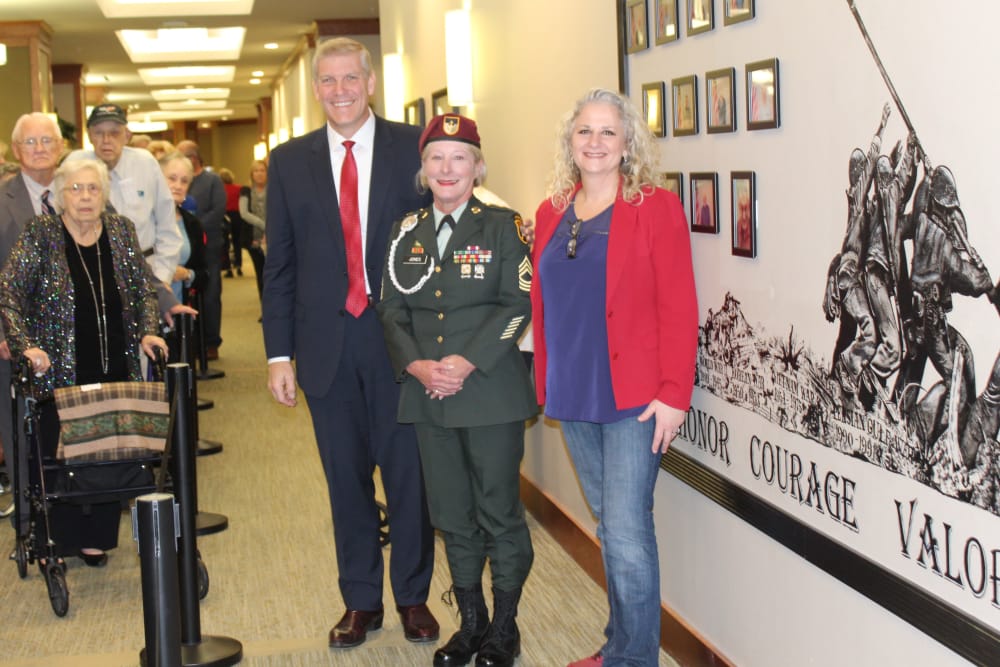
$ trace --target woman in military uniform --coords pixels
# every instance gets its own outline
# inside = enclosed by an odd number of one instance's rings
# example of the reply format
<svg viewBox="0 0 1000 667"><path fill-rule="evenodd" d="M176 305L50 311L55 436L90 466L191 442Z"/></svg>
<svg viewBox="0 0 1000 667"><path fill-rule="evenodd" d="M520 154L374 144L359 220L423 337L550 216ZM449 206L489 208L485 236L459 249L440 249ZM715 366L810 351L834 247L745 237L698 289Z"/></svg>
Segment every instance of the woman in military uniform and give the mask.
<svg viewBox="0 0 1000 667"><path fill-rule="evenodd" d="M394 227L384 274L382 299L377 307L401 390L399 421L415 423L432 525L442 532L462 621L459 631L434 654L434 666L466 665L476 653L476 666L512 665L521 648L515 617L522 588L534 556L519 494L519 468L523 454L524 422L538 412L528 372L516 343L530 320L531 267L517 212L484 204L473 196L473 188L483 180L486 171L475 121L451 114L433 117L420 139L422 166L417 178L434 193L433 205L406 216ZM480 582L487 557L492 571L494 611L491 623Z"/></svg>

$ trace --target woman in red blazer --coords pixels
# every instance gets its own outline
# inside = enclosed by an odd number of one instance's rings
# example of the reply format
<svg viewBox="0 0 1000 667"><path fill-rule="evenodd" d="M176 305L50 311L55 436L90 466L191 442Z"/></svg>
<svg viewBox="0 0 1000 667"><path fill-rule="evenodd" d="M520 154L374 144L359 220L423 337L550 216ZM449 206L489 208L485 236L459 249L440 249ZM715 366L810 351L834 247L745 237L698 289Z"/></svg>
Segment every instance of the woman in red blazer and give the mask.
<svg viewBox="0 0 1000 667"><path fill-rule="evenodd" d="M628 99L612 91L595 89L579 100L561 128L553 182L536 215L535 276L531 290L534 326L536 392L547 416L559 420L589 506L597 518L608 589L610 616L604 646L594 655L571 664L576 667L659 664L659 570L652 507L659 460L682 424L692 393L697 342L697 308L687 224L679 198L656 186L658 149L648 127Z"/></svg>

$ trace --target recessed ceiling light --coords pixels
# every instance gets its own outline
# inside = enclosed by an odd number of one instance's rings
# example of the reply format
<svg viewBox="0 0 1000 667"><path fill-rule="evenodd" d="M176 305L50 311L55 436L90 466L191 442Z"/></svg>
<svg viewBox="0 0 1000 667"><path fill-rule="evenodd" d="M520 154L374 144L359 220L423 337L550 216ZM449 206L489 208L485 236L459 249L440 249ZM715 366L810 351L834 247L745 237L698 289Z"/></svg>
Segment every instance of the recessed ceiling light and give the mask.
<svg viewBox="0 0 1000 667"><path fill-rule="evenodd" d="M275 50L279 48L279 45L276 43L270 42L272 43L266 43L264 46L265 49L271 50Z"/></svg>
<svg viewBox="0 0 1000 667"><path fill-rule="evenodd" d="M224 109L227 104L227 100L214 100L210 101L193 99L180 102L160 102L159 106L161 110L176 111L182 111L202 109Z"/></svg>
<svg viewBox="0 0 1000 667"><path fill-rule="evenodd" d="M249 78L249 83L253 85L258 85L261 83L261 79L257 78L251 78L250 80Z"/></svg>
<svg viewBox="0 0 1000 667"><path fill-rule="evenodd" d="M151 121L162 120L170 121L175 120L192 120L215 119L230 116L234 113L232 109L208 110L199 109L197 110L175 111L164 111L166 110L153 111L143 114L144 118Z"/></svg>
<svg viewBox="0 0 1000 667"><path fill-rule="evenodd" d="M174 67L150 68L141 68L137 70L144 83L150 86L175 85L182 85L190 83L227 83L232 82L235 74L235 66L176 66Z"/></svg>
<svg viewBox="0 0 1000 667"><path fill-rule="evenodd" d="M152 0L97 0L98 5L106 18L115 18L196 16L219 15L248 15L252 12L254 0L170 0L159 2Z"/></svg>
<svg viewBox="0 0 1000 667"><path fill-rule="evenodd" d="M251 73L253 77L262 77L264 76L264 72L260 70L256 70Z"/></svg>
<svg viewBox="0 0 1000 667"><path fill-rule="evenodd" d="M246 30L242 27L209 28L197 27L150 30L121 30L115 32L131 60L136 63L205 61L220 60L239 60Z"/></svg>
<svg viewBox="0 0 1000 667"><path fill-rule="evenodd" d="M197 88L191 84L182 89L159 89L150 91L151 96L158 102L182 101L193 98L205 100L224 100L228 98L230 94L230 88Z"/></svg>

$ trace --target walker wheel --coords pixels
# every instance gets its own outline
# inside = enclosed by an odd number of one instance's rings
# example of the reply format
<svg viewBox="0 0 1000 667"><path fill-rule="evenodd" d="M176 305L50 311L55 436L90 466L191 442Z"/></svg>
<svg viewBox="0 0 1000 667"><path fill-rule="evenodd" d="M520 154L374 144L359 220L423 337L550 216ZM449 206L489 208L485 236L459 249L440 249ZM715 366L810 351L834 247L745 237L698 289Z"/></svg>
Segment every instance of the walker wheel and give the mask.
<svg viewBox="0 0 1000 667"><path fill-rule="evenodd" d="M205 565L199 554L197 561L198 594L199 600L204 600L209 591L210 583L209 574L206 565Z"/></svg>
<svg viewBox="0 0 1000 667"><path fill-rule="evenodd" d="M379 543L381 547L387 547L390 543L390 537L388 515L386 506L382 503L376 503L379 515Z"/></svg>
<svg viewBox="0 0 1000 667"><path fill-rule="evenodd" d="M24 542L24 538L18 538L16 542L15 553L15 558L18 574L21 579L27 578L28 557L27 548Z"/></svg>
<svg viewBox="0 0 1000 667"><path fill-rule="evenodd" d="M69 594L62 563L59 562L47 564L43 573L45 578L51 605L54 612L58 617L63 617L67 614L69 606Z"/></svg>

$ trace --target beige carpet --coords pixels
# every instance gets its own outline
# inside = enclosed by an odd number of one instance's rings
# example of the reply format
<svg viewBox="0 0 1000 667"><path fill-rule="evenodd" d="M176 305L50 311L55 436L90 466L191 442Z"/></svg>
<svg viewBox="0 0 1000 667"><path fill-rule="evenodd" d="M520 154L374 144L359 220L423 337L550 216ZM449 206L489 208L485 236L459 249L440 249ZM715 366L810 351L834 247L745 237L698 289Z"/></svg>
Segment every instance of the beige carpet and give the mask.
<svg viewBox="0 0 1000 667"><path fill-rule="evenodd" d="M396 614L386 614L385 627L357 649L338 651L327 649L327 633L342 613L326 489L305 403L292 410L277 405L268 394L255 281L247 258L243 278L224 279L223 347L212 367L226 371L225 378L199 383L199 395L214 400L216 408L200 413L201 437L223 442L224 452L198 460L200 510L227 515L231 526L224 532L199 538L198 545L210 574L210 591L200 607L201 634L235 638L244 644L244 664L256 667L430 665L435 645L413 645L404 640ZM123 517L119 546L104 569L88 569L77 559L69 559L70 613L63 619L53 615L38 568L30 568L27 580L19 580L14 562L0 568L0 665L15 667L132 667L139 664L138 653L144 644L139 563L127 513ZM536 559L519 608L523 653L518 665L559 666L593 652L600 644L607 611L604 592L586 576L535 521L531 522ZM441 623L443 640L457 628L455 612L445 608L440 599L450 582L440 538L429 604ZM12 532L5 529L0 536L0 553L8 554L13 546ZM388 610L393 603L387 583L385 601ZM676 664L663 653L660 665Z"/></svg>

